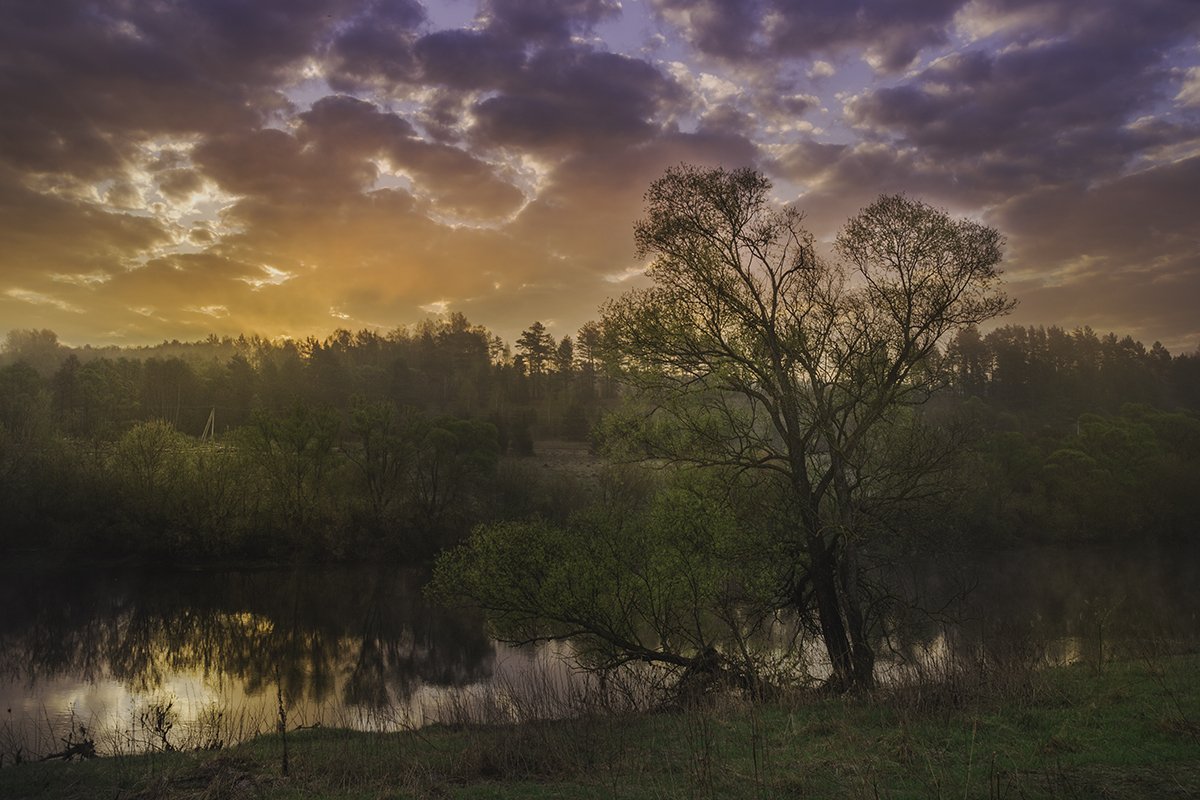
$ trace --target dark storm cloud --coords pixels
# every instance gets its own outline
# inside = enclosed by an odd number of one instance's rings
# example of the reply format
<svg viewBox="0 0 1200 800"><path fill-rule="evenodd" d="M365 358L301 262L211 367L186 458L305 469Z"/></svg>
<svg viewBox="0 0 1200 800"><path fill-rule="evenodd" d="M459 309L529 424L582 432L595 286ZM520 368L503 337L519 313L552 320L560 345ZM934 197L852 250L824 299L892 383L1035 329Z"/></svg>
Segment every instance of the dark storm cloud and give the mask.
<svg viewBox="0 0 1200 800"><path fill-rule="evenodd" d="M377 169L365 158L325 158L314 150L306 150L300 141L286 132L274 129L260 129L212 138L196 148L193 155L198 169L228 193L254 199L270 200L283 206L310 204L321 207L335 203L345 196L357 194L377 177Z"/></svg>
<svg viewBox="0 0 1200 800"><path fill-rule="evenodd" d="M1186 37L1200 17L1200 5L1157 4L1131 6L1124 14L1096 15L1071 26L1070 35L993 52L979 49L943 57L906 84L865 93L848 104L848 117L854 123L882 137L893 137L930 155L962 164L1003 191L1025 184L1088 180L1124 168L1132 154L1173 139L1177 134L1167 125L1129 125L1169 97L1172 72L1164 57L1170 46ZM1051 37L1059 31L1041 30Z"/></svg>
<svg viewBox="0 0 1200 800"><path fill-rule="evenodd" d="M413 126L401 116L381 111L375 104L346 95L336 95L323 98L313 104L312 108L298 117L302 123L301 138L318 146L323 151L321 155L329 158L360 159L374 154L416 134Z"/></svg>
<svg viewBox="0 0 1200 800"><path fill-rule="evenodd" d="M1057 2L977 2L966 6L955 23L981 39L936 61L894 85L866 90L846 103L846 119L854 125L860 141L833 145L808 137L782 147L771 164L772 170L809 188L805 200L828 225L866 203L876 191L901 191L921 195L959 211L979 209L1052 186L1063 186L1081 198L1094 185L1119 178L1130 170L1172 156L1169 151L1200 139L1200 124L1194 115L1172 113L1170 102L1179 89L1179 74L1167 55L1195 38L1200 5L1166 1L1141 4L1096 3L1082 9ZM1045 225L1052 225L1053 215L1044 216Z"/></svg>
<svg viewBox="0 0 1200 800"><path fill-rule="evenodd" d="M393 2L377 2L369 5L340 30L331 43L325 56L327 63L327 80L335 91L349 91L387 82L411 83L417 80L417 62L413 52L413 45L417 38L416 30L425 19L425 9L414 0L397 0Z"/></svg>
<svg viewBox="0 0 1200 800"><path fill-rule="evenodd" d="M356 6L346 0L262 0L252 3L223 0L106 3L13 1L1 4L0 51L6 54L0 81L0 105L21 109L21 114L5 114L0 122L0 149L9 163L28 170L66 172L92 178L125 164L137 139L156 134L208 133L257 124L265 115L288 104L277 88L288 72L317 49L335 19Z"/></svg>
<svg viewBox="0 0 1200 800"><path fill-rule="evenodd" d="M504 145L544 152L562 152L577 148L609 148L646 140L659 130L658 116L685 98L678 84L646 61L583 47L549 48L534 56L515 85L502 94L485 99L474 107L477 123L473 135L483 145Z"/></svg>
<svg viewBox="0 0 1200 800"><path fill-rule="evenodd" d="M431 83L461 89L486 89L504 85L515 79L525 62L525 55L521 42L492 31L448 30L429 34L418 41L415 49L424 80Z"/></svg>
<svg viewBox="0 0 1200 800"><path fill-rule="evenodd" d="M260 274L261 270L255 266L213 253L189 253L151 259L142 268L118 274L102 291L120 294L139 294L150 297L160 304L170 296L179 304L191 304L200 296L207 302L219 302L229 299L224 288L236 281L242 281Z"/></svg>
<svg viewBox="0 0 1200 800"><path fill-rule="evenodd" d="M495 175L492 167L460 149L449 145L411 140L393 148L390 152L395 163L410 172L417 179L419 190L430 197L438 210L454 215L480 220L505 216L516 210L524 200L524 195L516 188Z"/></svg>
<svg viewBox="0 0 1200 800"><path fill-rule="evenodd" d="M374 178L374 165L366 163L367 159L385 155L394 166L409 171L424 194L428 195L441 210L469 216L493 217L511 213L524 198L516 188L497 177L490 166L465 151L449 145L422 141L409 122L398 115L382 111L373 104L347 96L325 97L299 117L303 124L300 137L316 146L313 156L317 161L338 164L338 168L350 174L362 169L365 177Z"/></svg>
<svg viewBox="0 0 1200 800"><path fill-rule="evenodd" d="M673 23L693 46L704 53L730 58L740 58L748 56L758 44L757 39L761 33L762 17L768 5L762 0L651 0L658 13Z"/></svg>
<svg viewBox="0 0 1200 800"><path fill-rule="evenodd" d="M912 63L923 48L944 43L946 39L946 27L963 0L916 0L900 3L887 0L808 0L799 3L782 0L772 0L769 13L776 19L767 32L772 52L783 55L811 57L815 53L837 51L850 46L863 47L882 70L893 72L903 69Z"/></svg>
<svg viewBox="0 0 1200 800"><path fill-rule="evenodd" d="M721 103L705 111L698 121L698 131L702 133L734 135L738 135L754 128L754 120L748 113L738 108L733 103Z"/></svg>
<svg viewBox="0 0 1200 800"><path fill-rule="evenodd" d="M1196 214L1197 189L1200 185L1200 155L1184 160L1159 166L1092 186L1088 192L1079 195L1070 187L1046 188L999 205L994 220L1020 239L1015 253L1025 261L1034 260L1059 263L1082 257L1151 268L1165 250L1179 256L1177 267L1187 264L1187 270L1156 271L1163 279L1188 270L1200 282L1200 215ZM1054 219L1053 227L1045 225L1046 219Z"/></svg>
<svg viewBox="0 0 1200 800"><path fill-rule="evenodd" d="M429 139L434 142L456 144L462 142L465 132L465 120L475 100L473 92L436 87L428 89L426 101L414 116L414 120L420 125Z"/></svg>
<svg viewBox="0 0 1200 800"><path fill-rule="evenodd" d="M881 69L894 72L908 66L923 48L944 43L948 37L946 29L963 0L919 0L904 3L885 0L731 0L654 0L655 9L702 52L730 59L761 59L764 55L808 58L856 47L864 48Z"/></svg>
<svg viewBox="0 0 1200 800"><path fill-rule="evenodd" d="M497 177L490 166L464 151L447 145L422 141L406 119L368 102L347 96L333 96L320 99L310 110L298 116L300 124L296 135L270 128L211 139L197 148L193 156L199 168L225 191L243 197L238 207L260 209L263 203L283 209L304 206L306 217L311 209L332 209L372 187L381 174L377 159L387 159L393 167L409 172L417 190L442 211L469 216L494 217L512 212L524 198L517 189ZM286 214L276 220L279 225L287 222Z"/></svg>
<svg viewBox="0 0 1200 800"><path fill-rule="evenodd" d="M886 143L862 142L851 144L831 144L806 137L775 153L764 165L769 174L799 184L803 193L796 203L806 216L805 225L821 238L831 239L846 220L868 205L880 194L907 194L946 208L955 214L970 213L991 202L995 195L980 190L970 174L960 175L953 165L947 164L914 148L898 148Z"/></svg>
<svg viewBox="0 0 1200 800"><path fill-rule="evenodd" d="M157 174L157 185L161 193L169 199L177 201L183 200L202 190L204 186L204 182L202 178L195 170L183 168L163 170Z"/></svg>
<svg viewBox="0 0 1200 800"><path fill-rule="evenodd" d="M566 41L573 33L587 33L599 22L619 15L621 7L619 0L483 0L481 17L491 28L522 40L558 42Z"/></svg>
<svg viewBox="0 0 1200 800"><path fill-rule="evenodd" d="M0 115L0 158L20 173L56 173L86 182L117 179L138 167L165 172L158 185L167 198L180 199L201 187L186 165L157 162L140 165L142 143L159 136L200 137L202 154L212 162L218 149L247 154L235 167L243 176L221 172L221 185L248 191L247 183L279 181L284 173L308 172L305 183L353 191L374 177L370 168L339 158L326 169L297 158L292 141L258 129L272 114L286 113L291 105L281 89L301 78L300 69L317 57L336 61L343 70L377 73L387 77L416 63L401 48L391 47L393 38L406 36L425 19L422 7L412 0L366 3L347 0L192 0L188 2L129 2L102 4L77 2L1 3L5 25L0 27L0 50L6 54L0 76L0 106L22 112ZM113 199L134 199L123 183L109 190ZM349 166L349 174L338 176L333 168Z"/></svg>
<svg viewBox="0 0 1200 800"><path fill-rule="evenodd" d="M1010 235L1010 268L1023 305L1017 315L1026 321L1067 320L1074 324L1088 324L1100 331L1129 331L1147 343L1159 339L1176 351L1194 351L1200 342L1200 320L1195 311L1200 293L1200 216L1197 212L1196 187L1200 185L1200 156L1166 164L1098 185L1083 193L1066 186L1046 189L1010 201L998 209L991 219Z"/></svg>
<svg viewBox="0 0 1200 800"><path fill-rule="evenodd" d="M789 179L803 182L820 175L852 148L848 145L824 143L805 137L787 146L768 166L773 172Z"/></svg>
<svg viewBox="0 0 1200 800"><path fill-rule="evenodd" d="M6 25L0 27L0 50L6 54L0 78L0 101L4 108L21 109L20 114L4 114L0 121L0 152L10 165L31 171L67 173L91 178L124 165L132 149L129 133L143 130L178 132L213 129L249 122L255 115L228 96L236 93L209 82L168 43L134 36L134 28L120 29L114 22L82 6L27 4L7 10Z"/></svg>
<svg viewBox="0 0 1200 800"><path fill-rule="evenodd" d="M432 31L418 37L416 29L424 14L401 14L396 20L380 19L378 14L365 14L336 38L329 50L329 80L334 89L347 91L388 81L412 85L434 85L463 90L488 89L505 86L517 78L526 61L526 50L532 47L569 47L572 34L587 33L596 23L620 14L620 4L614 0L485 0L480 7L477 28Z"/></svg>

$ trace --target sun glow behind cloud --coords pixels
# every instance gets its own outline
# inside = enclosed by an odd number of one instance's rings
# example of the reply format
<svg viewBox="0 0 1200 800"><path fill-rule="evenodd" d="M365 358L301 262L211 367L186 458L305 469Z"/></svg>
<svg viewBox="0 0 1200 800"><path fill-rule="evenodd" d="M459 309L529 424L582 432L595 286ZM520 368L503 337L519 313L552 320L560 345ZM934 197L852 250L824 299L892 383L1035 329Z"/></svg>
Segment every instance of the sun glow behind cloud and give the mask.
<svg viewBox="0 0 1200 800"><path fill-rule="evenodd" d="M259 290L267 286L278 286L294 278L296 274L267 265L261 265L260 269L262 274L260 277L245 277L241 279L255 290Z"/></svg>
<svg viewBox="0 0 1200 800"><path fill-rule="evenodd" d="M572 1L537 6L488 0L441 4L320 0L300 6L278 0L229 6L184 0L167 16L152 4L96 6L68 1L53 15L13 11L2 30L7 115L0 119L0 244L0 313L12 327L54 327L68 341L143 341L208 332L318 332L349 324L397 325L452 308L511 337L534 319L555 316L565 331L594 315L598 302L640 276L630 235L646 186L668 166L682 162L759 167L775 181L779 200L797 200L820 239L881 191L904 191L1000 226L1010 241L1010 266L1026 301L1015 321L1089 324L1194 348L1200 329L1185 298L1200 295L1195 184L1200 148L1200 6L1160 0L1137 9L1116 0L1088 4L986 0L817 6L766 0L754 6L705 0Z"/></svg>

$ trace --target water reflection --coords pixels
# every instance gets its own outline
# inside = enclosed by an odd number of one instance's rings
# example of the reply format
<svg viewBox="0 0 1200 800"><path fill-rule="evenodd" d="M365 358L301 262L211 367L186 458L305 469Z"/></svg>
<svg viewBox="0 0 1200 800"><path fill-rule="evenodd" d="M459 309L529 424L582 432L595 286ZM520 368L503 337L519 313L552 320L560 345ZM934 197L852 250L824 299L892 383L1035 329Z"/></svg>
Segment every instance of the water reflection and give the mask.
<svg viewBox="0 0 1200 800"><path fill-rule="evenodd" d="M224 741L274 727L277 687L286 703L290 726L319 722L367 728L408 726L438 720L456 688L486 689L499 675L532 675L548 666L537 654L507 649L489 640L479 617L432 607L422 598L420 573L389 568L193 571L30 568L12 563L0 569L0 714L0 754L51 752L69 727L80 722L107 730L108 743L97 741L103 752L150 747L161 736L148 721L167 704L180 728L225 715ZM1093 548L1085 550L1027 550L954 560L918 561L892 570L890 581L924 611L895 618L889 648L880 648L880 669L925 658L975 658L983 651L1051 663L1139 655L1146 645L1200 642L1200 561L1194 548L1150 551ZM820 672L820 647L805 659ZM237 728L227 721L236 715L249 722Z"/></svg>
<svg viewBox="0 0 1200 800"><path fill-rule="evenodd" d="M431 607L421 596L422 575L388 568L184 572L156 570L24 570L10 566L3 575L0 597L5 612L0 621L0 701L8 712L8 728L41 723L71 706L79 714L128 721L149 700L174 703L173 712L190 722L211 706L251 704L268 717L279 687L298 720L313 719L329 709L360 711L408 707L421 687L450 687L485 681L493 674L498 653L478 618Z"/></svg>
<svg viewBox="0 0 1200 800"><path fill-rule="evenodd" d="M0 594L6 612L0 624L0 677L33 690L43 680L69 675L85 682L111 678L141 693L158 689L171 674L196 671L206 679L234 679L254 694L280 680L288 697L326 703L336 691L345 704L379 706L407 698L422 684L459 685L488 677L496 652L477 619L431 607L421 598L419 574L391 569L346 570L197 572L129 571L113 573L82 570L6 575Z"/></svg>
<svg viewBox="0 0 1200 800"><path fill-rule="evenodd" d="M1200 642L1200 551L1193 547L1138 548L1114 547L1038 548L917 561L897 569L890 578L912 602L908 613L893 622L892 648L904 658L938 649L949 658L974 658L980 653L1057 664L1145 655L1151 649L1181 650Z"/></svg>

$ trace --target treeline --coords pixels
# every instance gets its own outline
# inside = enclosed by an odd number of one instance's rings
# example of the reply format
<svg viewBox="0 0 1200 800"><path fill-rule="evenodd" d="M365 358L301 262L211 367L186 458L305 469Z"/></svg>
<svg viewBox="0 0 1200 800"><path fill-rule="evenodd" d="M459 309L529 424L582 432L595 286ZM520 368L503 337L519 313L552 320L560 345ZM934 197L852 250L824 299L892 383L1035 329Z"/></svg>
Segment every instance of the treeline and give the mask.
<svg viewBox="0 0 1200 800"><path fill-rule="evenodd" d="M971 446L958 470L962 491L951 515L940 521L986 542L1112 540L1191 536L1200 506L1200 353L1173 356L1158 342L1149 348L1127 336L1097 335L1093 330L1006 326L982 335L972 328L958 335L942 356L951 376L950 391L935 403L931 413L952 413L972 427Z"/></svg>
<svg viewBox="0 0 1200 800"><path fill-rule="evenodd" d="M324 340L280 341L240 337L117 351L64 348L51 331L14 331L7 337L0 383L0 544L12 547L53 544L108 554L130 552L178 556L363 557L379 554L406 560L424 559L483 520L535 514L561 515L570 495L534 464L501 457L531 455L534 439L584 440L599 411L617 395L598 362L595 325L557 341L537 322L518 340L515 353L490 331L453 316L387 334L340 331Z"/></svg>
<svg viewBox="0 0 1200 800"><path fill-rule="evenodd" d="M461 313L385 333L340 330L325 339L271 341L260 337L216 338L191 343L165 342L158 346L122 349L62 347L53 331L10 331L3 349L4 363L28 365L43 381L54 427L65 436L82 439L113 440L138 421L164 420L183 433L200 436L211 414L219 434L249 424L256 409L281 411L296 403L346 410L358 400L386 401L436 414L485 419L496 426L502 451L529 454L533 437L584 440L602 405L616 394L599 358L599 331L594 323L585 324L574 339L568 334L557 340L537 321L521 334L514 349L483 327L471 325Z"/></svg>
<svg viewBox="0 0 1200 800"><path fill-rule="evenodd" d="M1057 327L1004 326L982 336L976 328L963 331L947 346L944 359L952 374L952 385L960 396L981 398L997 411L1013 414L1027 425L1046 426L1072 424L1079 414L1091 412L1117 412L1126 403L1142 403L1166 410L1179 408L1200 409L1200 352L1173 357L1159 341L1148 348L1130 336L1120 337L1111 332L1101 337L1087 327L1070 331Z"/></svg>
<svg viewBox="0 0 1200 800"><path fill-rule="evenodd" d="M544 439L587 440L596 422L621 399L605 359L602 332L594 323L556 341L539 322L531 325L512 346L458 314L389 333L339 331L324 340L280 341L241 337L125 349L66 348L48 331L13 331L6 337L0 381L0 546L56 545L106 553L132 552L208 556L228 555L426 558L480 522L538 516L562 519L585 503L587 489L522 458ZM932 366L949 375L949 387L922 411L934 422L974 428L957 473L960 500L934 522L909 520L932 531L972 534L982 540L1112 538L1186 533L1200 509L1200 354L1173 356L1162 347L1090 331L1008 326L983 335L972 329L957 336Z"/></svg>

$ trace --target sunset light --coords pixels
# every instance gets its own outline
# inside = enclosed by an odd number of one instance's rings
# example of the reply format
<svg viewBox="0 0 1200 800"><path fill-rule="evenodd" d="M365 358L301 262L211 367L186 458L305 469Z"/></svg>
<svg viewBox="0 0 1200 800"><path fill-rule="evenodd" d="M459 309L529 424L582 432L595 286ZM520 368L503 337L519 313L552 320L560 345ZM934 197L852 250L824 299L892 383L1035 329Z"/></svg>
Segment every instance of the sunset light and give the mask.
<svg viewBox="0 0 1200 800"><path fill-rule="evenodd" d="M882 192L904 192L995 226L1007 237L1006 270L1019 305L1010 321L1118 331L1183 352L1200 344L1197 185L1200 179L1200 55L1195 4L1173 0L1076 4L1062 0L820 4L699 0L577 0L549 3L402 0L222 3L191 0L183 3L11 3L4 12L0 137L0 317L8 328L51 328L68 344L144 344L171 338L306 331L322 336L341 326L406 326L443 309L459 311L510 339L534 318L555 315L560 334L573 332L620 283L638 275L629 228L649 182L677 162L762 169L775 183L777 200L795 203L825 245L845 218Z"/></svg>

